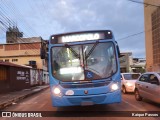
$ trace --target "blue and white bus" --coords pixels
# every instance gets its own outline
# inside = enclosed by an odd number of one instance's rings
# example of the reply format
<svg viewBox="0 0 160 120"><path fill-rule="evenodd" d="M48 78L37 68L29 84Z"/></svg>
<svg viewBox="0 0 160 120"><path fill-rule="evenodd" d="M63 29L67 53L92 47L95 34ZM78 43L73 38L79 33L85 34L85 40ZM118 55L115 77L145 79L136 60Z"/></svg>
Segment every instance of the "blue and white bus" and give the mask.
<svg viewBox="0 0 160 120"><path fill-rule="evenodd" d="M103 104L117 103L121 102L121 82L120 75L119 54L119 48L114 38L112 31L108 30L100 30L96 31L87 31L67 33L54 35L50 37L48 49L48 62L50 82L51 95L52 101L52 105L57 107L64 106L69 106Z"/></svg>

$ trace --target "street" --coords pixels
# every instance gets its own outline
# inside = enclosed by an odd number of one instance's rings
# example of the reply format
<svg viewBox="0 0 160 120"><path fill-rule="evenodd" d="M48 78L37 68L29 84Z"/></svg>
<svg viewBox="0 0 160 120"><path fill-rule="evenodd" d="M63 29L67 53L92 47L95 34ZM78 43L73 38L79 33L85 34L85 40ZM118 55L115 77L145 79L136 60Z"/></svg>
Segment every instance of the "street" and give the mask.
<svg viewBox="0 0 160 120"><path fill-rule="evenodd" d="M50 92L49 88L41 92L27 98L18 102L19 103L13 103L15 104L3 110L4 111L21 111L19 112L28 111L36 111L34 112L43 111L51 111L54 113L57 111L73 111L68 113L71 114L67 117L62 114L61 115L62 117L59 116L55 118L67 119L66 118L70 119L75 118L80 119L84 118L88 119L92 117L93 118L99 117L101 118L105 118L105 114L107 114L108 113L104 111L137 111L135 112L142 111L160 111L160 105L147 100L140 101L140 102L135 100L134 95L135 94L122 94L122 103L113 104L107 105L100 105L90 106L86 106L80 107L82 106L70 107L62 107L60 108L52 107L51 103ZM145 117L144 120L149 119L149 120L153 119L154 120L159 118L157 117L154 118L150 117ZM88 115L89 116L83 116L84 111L90 111ZM76 115L78 112L78 117L76 117L72 114L76 111ZM53 117L55 117L54 114L49 117L50 120ZM132 117L130 119L136 119L139 117ZM122 118L122 117L118 117L114 119L117 119ZM98 115L101 111L103 114ZM127 117L123 117L125 119L129 119ZM143 118L140 118L138 119L142 119ZM112 118L114 117L112 116L111 116ZM93 112L94 114L91 113ZM83 110L83 114L82 112ZM108 118L107 116L106 118ZM5 118L3 119L5 120ZM101 115L103 116L100 116Z"/></svg>

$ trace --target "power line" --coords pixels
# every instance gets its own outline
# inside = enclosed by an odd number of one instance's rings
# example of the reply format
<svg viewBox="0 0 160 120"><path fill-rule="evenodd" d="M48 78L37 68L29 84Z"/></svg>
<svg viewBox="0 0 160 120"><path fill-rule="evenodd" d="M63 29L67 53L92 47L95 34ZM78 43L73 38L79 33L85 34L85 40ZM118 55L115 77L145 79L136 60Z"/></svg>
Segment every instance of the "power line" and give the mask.
<svg viewBox="0 0 160 120"><path fill-rule="evenodd" d="M21 20L21 23L24 29L29 33L33 35L35 34L32 34L36 32L34 31L33 30L25 20L26 19L21 19L24 18L22 14L20 13L18 9L17 10L14 4L14 2L13 4L11 0L8 5L6 2L8 1L6 1L1 3L8 9L6 10L10 10L10 12L9 12L14 18L19 20L20 22Z"/></svg>
<svg viewBox="0 0 160 120"><path fill-rule="evenodd" d="M145 32L146 31L141 31L143 32L140 32L133 34L127 36L116 40L121 41L130 37L136 36Z"/></svg>
<svg viewBox="0 0 160 120"><path fill-rule="evenodd" d="M15 23L11 23L13 22L0 11L2 14L0 14L2 18L3 16L3 21L1 21L1 27L3 24L3 28L0 29L5 32L8 30L9 26L5 21L8 21L9 24L13 24ZM18 16L21 14L17 14L15 11L14 7L12 6L8 7L6 4L2 3L4 5L9 9L12 8L11 12L10 13L12 12L13 14L12 15ZM40 50L36 51L38 50L31 48L34 46L35 49L36 47L36 45L35 47L33 43L32 47L29 45L30 46L26 45L25 46L32 50L33 53L36 53ZM19 37L18 38L18 43L25 43L28 42L23 39L24 38ZM5 10L5 9L0 6L0 7L3 11L4 12L7 14L8 14ZM16 39L14 38L13 37L13 36L12 35L11 39ZM31 38L26 38L29 40L31 40ZM25 33L24 35L26 35Z"/></svg>
<svg viewBox="0 0 160 120"><path fill-rule="evenodd" d="M26 43L26 42L23 38L19 37L15 38L12 36L10 36L12 40L13 39L17 39L18 41L18 43ZM2 24L4 23L0 21L1 25L2 25L4 26L0 29L5 32L6 32L8 28L5 24ZM31 48L30 46L24 45L26 46L30 49L32 49L33 53L37 53L37 50L33 50L33 48L32 47L34 46L35 49L37 47L35 46L34 45L33 43ZM31 40L31 38L28 38L26 39ZM3 28L4 27L6 28ZM15 32L15 34L16 34L16 33Z"/></svg>
<svg viewBox="0 0 160 120"><path fill-rule="evenodd" d="M2 6L0 5L0 8L1 10L0 11L1 20L3 23L5 23L5 24L9 23L9 27L11 25L14 26L15 24L14 21L11 20L12 19L4 14L5 13L7 14L7 12L2 8ZM2 11L4 11L2 12ZM4 12L4 13L3 13Z"/></svg>
<svg viewBox="0 0 160 120"><path fill-rule="evenodd" d="M143 31L133 34L127 36L116 40L120 41L125 40L125 39L136 36L142 34L146 32L152 31L152 29L144 31ZM160 7L159 5L152 4L138 1L130 0L127 1L138 3L140 4L144 4L150 6L156 7Z"/></svg>
<svg viewBox="0 0 160 120"><path fill-rule="evenodd" d="M20 20L26 24L24 24L25 26L32 35L35 35L33 33L37 34L31 26L30 28L30 26L26 20L21 18L25 18L24 17L18 9L19 8L16 8L14 3L11 1L10 0L10 4L13 10L16 11L17 15L19 16L19 20ZM32 31L32 32L31 33L31 31Z"/></svg>
<svg viewBox="0 0 160 120"><path fill-rule="evenodd" d="M158 7L160 7L159 5L152 4L139 1L129 0L128 1L137 3L142 4L149 6Z"/></svg>
<svg viewBox="0 0 160 120"><path fill-rule="evenodd" d="M6 28L3 27L5 26L1 27L1 30L5 32L6 32Z"/></svg>
<svg viewBox="0 0 160 120"><path fill-rule="evenodd" d="M148 29L150 30L143 31L133 34L127 36L119 39L117 39L117 41L121 41L126 39L132 37L142 34L146 32L152 31L152 29Z"/></svg>
<svg viewBox="0 0 160 120"><path fill-rule="evenodd" d="M8 26L6 24L1 21L0 22L7 30Z"/></svg>
<svg viewBox="0 0 160 120"><path fill-rule="evenodd" d="M16 16L17 19L19 16L20 15L17 15L14 9L10 6L8 6L8 4L3 3L5 2L0 2L7 8L8 11L10 8L11 12L10 10L9 14L7 13L4 8L0 8L4 11L5 11L7 15L11 14L14 18ZM14 25L11 26L16 26L15 22ZM22 27L25 28L26 30L26 27Z"/></svg>
<svg viewBox="0 0 160 120"><path fill-rule="evenodd" d="M1 17L3 17L10 25L14 25L15 24L14 21L12 21L10 17L6 16L1 10L0 13ZM0 5L0 9L3 10L1 6Z"/></svg>

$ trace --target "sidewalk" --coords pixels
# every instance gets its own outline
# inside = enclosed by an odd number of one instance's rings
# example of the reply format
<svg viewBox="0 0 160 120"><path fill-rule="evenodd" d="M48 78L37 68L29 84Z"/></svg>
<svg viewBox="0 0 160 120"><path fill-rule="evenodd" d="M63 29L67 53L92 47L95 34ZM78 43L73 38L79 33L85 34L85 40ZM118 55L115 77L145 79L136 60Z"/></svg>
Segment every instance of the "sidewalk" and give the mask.
<svg viewBox="0 0 160 120"><path fill-rule="evenodd" d="M49 85L42 85L44 86L39 86L31 87L30 89L26 89L19 91L12 92L4 94L0 94L0 110L1 110L8 106L13 104L18 101L27 97L34 94L46 89L49 88Z"/></svg>

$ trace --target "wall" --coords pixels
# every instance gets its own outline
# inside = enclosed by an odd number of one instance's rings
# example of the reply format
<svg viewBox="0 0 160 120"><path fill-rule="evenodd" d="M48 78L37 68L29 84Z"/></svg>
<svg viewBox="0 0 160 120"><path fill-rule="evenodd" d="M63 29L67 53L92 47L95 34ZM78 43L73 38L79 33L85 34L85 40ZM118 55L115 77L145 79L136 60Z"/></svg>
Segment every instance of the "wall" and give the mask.
<svg viewBox="0 0 160 120"><path fill-rule="evenodd" d="M152 32L152 20L151 16L153 12L158 8L154 6L145 5L144 8L144 14L145 20L144 18L145 22L144 20L145 26L145 39L146 55L146 71L155 71L154 65L152 64L154 64L153 59L153 52L152 37L153 39ZM157 5L160 5L160 0L144 0L145 4L146 3Z"/></svg>
<svg viewBox="0 0 160 120"><path fill-rule="evenodd" d="M42 69L43 69L43 61L40 57L40 51L41 43L39 42L35 42L37 43L26 43L10 44L6 44L0 45L0 61L4 60L2 61L8 60L6 61L10 62L20 65L28 65L30 60L32 60L36 61L37 65L37 68Z"/></svg>
<svg viewBox="0 0 160 120"><path fill-rule="evenodd" d="M122 72L132 72L132 70L130 66L133 65L132 58L132 53L131 52L127 52L125 53L121 53L122 56L123 54L123 56L119 58L120 62L121 73Z"/></svg>
<svg viewBox="0 0 160 120"><path fill-rule="evenodd" d="M12 91L25 89L30 88L30 68L20 67L5 65L0 65L0 68L4 68L0 70L0 75L5 74L5 77L1 78L0 81L0 93L2 93Z"/></svg>

